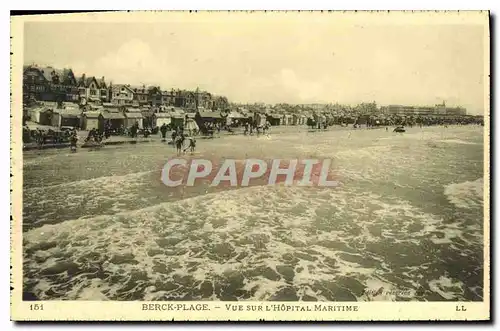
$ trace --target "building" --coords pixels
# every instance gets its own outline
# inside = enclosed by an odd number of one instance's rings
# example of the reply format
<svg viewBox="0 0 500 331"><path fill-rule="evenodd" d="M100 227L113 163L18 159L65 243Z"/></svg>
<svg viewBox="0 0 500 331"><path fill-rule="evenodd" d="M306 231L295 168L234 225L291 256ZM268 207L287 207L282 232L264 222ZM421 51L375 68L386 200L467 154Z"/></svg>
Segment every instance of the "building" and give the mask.
<svg viewBox="0 0 500 331"><path fill-rule="evenodd" d="M284 114L282 118L282 121L283 125L294 125L293 118L293 116L289 114Z"/></svg>
<svg viewBox="0 0 500 331"><path fill-rule="evenodd" d="M87 77L84 73L78 80L77 87L78 85L79 96L81 103L85 104L89 102L95 102L100 103L109 101L108 94L108 89L106 85L104 77L99 80L94 77L96 76Z"/></svg>
<svg viewBox="0 0 500 331"><path fill-rule="evenodd" d="M171 123L171 115L168 113L154 113L153 116L153 122L155 126L157 126L161 127L163 124L168 125Z"/></svg>
<svg viewBox="0 0 500 331"><path fill-rule="evenodd" d="M465 108L459 107L447 107L446 110L446 115L450 115L465 116L467 113Z"/></svg>
<svg viewBox="0 0 500 331"><path fill-rule="evenodd" d="M163 96L160 87L153 86L148 88L148 104L149 104L153 107L159 107L163 105Z"/></svg>
<svg viewBox="0 0 500 331"><path fill-rule="evenodd" d="M125 127L126 118L122 112L117 108L106 108L105 111L102 111L99 117L99 129L104 131L104 128L119 129Z"/></svg>
<svg viewBox="0 0 500 331"><path fill-rule="evenodd" d="M81 128L81 118L82 112L77 108L67 108L65 109L57 109L53 112L51 120L51 125L59 128L64 127Z"/></svg>
<svg viewBox="0 0 500 331"><path fill-rule="evenodd" d="M87 111L82 114L82 129L85 130L99 129L99 122L101 114L101 112L99 111Z"/></svg>
<svg viewBox="0 0 500 331"><path fill-rule="evenodd" d="M245 118L242 114L237 111L230 111L226 117L226 124L229 125L237 125L243 123L243 121Z"/></svg>
<svg viewBox="0 0 500 331"><path fill-rule="evenodd" d="M127 85L120 84L114 85L110 84L109 90L110 102L116 105L130 105L133 103L134 99L134 91Z"/></svg>
<svg viewBox="0 0 500 331"><path fill-rule="evenodd" d="M132 108L125 108L123 114L125 118L124 125L126 127L130 127L137 123L141 129L144 127L143 118L144 118L142 113L139 108L134 108L130 107Z"/></svg>
<svg viewBox="0 0 500 331"><path fill-rule="evenodd" d="M392 105L381 107L381 112L386 113L390 115L409 116L423 116L452 115L456 115L461 116L466 115L466 109L461 107L447 107L444 102L441 104L436 104L434 107L430 106L414 106L396 105Z"/></svg>
<svg viewBox="0 0 500 331"><path fill-rule="evenodd" d="M269 122L271 126L278 126L282 124L282 115L281 115L277 113L270 113L266 115L267 122Z"/></svg>
<svg viewBox="0 0 500 331"><path fill-rule="evenodd" d="M197 100L196 105L197 103L197 107L202 107L206 109L217 110L215 106L215 102L212 98L212 94L206 91L201 91L197 90L196 92L195 90L195 97Z"/></svg>
<svg viewBox="0 0 500 331"><path fill-rule="evenodd" d="M58 69L51 67L39 67L35 65L28 66L25 66L23 72L23 101L32 100L61 102L65 101L77 102L79 98L76 79L71 69Z"/></svg>
<svg viewBox="0 0 500 331"><path fill-rule="evenodd" d="M215 98L214 96L212 103L212 107L211 109L217 110L221 110L223 111L229 109L229 103L227 98L223 96L216 96Z"/></svg>
<svg viewBox="0 0 500 331"><path fill-rule="evenodd" d="M199 128L200 127L201 127L208 123L212 123L215 124L219 123L221 124L225 122L225 118L222 116L220 112L208 111L199 111L196 113L195 120L197 124Z"/></svg>
<svg viewBox="0 0 500 331"><path fill-rule="evenodd" d="M162 99L162 105L167 106L173 106L175 101L175 95L173 91L173 90L169 91L161 91Z"/></svg>
<svg viewBox="0 0 500 331"><path fill-rule="evenodd" d="M145 85L139 86L132 86L128 85L128 87L132 90L134 94L133 96L133 100L137 102L137 104L141 106L144 105L150 105L149 98L149 93L147 88Z"/></svg>
<svg viewBox="0 0 500 331"><path fill-rule="evenodd" d="M187 109L191 109L195 110L197 107L197 99L195 93L190 91L182 91L182 99L184 103L182 107L186 108Z"/></svg>

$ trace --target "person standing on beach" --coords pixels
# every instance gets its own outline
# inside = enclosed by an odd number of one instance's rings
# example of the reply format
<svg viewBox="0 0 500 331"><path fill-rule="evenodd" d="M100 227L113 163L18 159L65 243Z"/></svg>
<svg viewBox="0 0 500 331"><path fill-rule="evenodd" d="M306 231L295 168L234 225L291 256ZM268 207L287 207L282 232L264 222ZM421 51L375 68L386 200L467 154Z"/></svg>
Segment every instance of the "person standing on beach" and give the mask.
<svg viewBox="0 0 500 331"><path fill-rule="evenodd" d="M76 152L77 148L78 136L76 132L77 131L73 131L70 137L70 149L72 152Z"/></svg>
<svg viewBox="0 0 500 331"><path fill-rule="evenodd" d="M160 128L161 135L162 137L162 141L165 141L166 139L166 137L167 127L165 123L164 122Z"/></svg>
<svg viewBox="0 0 500 331"><path fill-rule="evenodd" d="M172 141L172 145L176 146L175 145L176 141L177 133L176 129L174 129L171 135Z"/></svg>
<svg viewBox="0 0 500 331"><path fill-rule="evenodd" d="M177 155L180 155L182 152L183 141L184 141L183 137L181 135L177 135L177 137L175 139L175 143L177 151Z"/></svg>

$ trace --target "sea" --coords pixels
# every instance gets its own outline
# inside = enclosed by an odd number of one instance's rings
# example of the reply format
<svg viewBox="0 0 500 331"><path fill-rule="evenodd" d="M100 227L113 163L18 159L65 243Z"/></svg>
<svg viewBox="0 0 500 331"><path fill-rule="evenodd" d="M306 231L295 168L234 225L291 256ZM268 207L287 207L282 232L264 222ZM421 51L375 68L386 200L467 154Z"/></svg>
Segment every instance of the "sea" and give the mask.
<svg viewBox="0 0 500 331"><path fill-rule="evenodd" d="M483 126L451 126L445 127L414 127L401 134L384 129L337 129L321 132L271 133L265 136L225 136L213 139L199 139L194 157L215 160L256 158L277 159L332 159L330 167L340 184L334 187L312 187L277 185L258 185L247 187L213 187L201 184L193 187L166 187L161 180L161 170L167 160L175 156L175 149L158 138L157 142L105 147L99 150L79 149L75 154L66 149L23 152L23 291L25 300L131 300L311 301L483 301L483 225L484 165Z"/></svg>

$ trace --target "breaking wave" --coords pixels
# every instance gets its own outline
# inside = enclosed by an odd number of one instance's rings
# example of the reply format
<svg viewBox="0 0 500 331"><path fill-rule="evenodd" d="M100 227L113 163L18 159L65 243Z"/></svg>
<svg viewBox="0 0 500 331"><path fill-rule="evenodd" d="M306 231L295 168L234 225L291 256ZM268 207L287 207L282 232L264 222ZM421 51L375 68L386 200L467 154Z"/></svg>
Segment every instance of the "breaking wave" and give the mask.
<svg viewBox="0 0 500 331"><path fill-rule="evenodd" d="M397 198L387 199L378 195L279 187L254 187L242 190L209 194L113 215L72 220L53 225L45 225L25 233L25 283L39 299L55 298L73 300L316 300L324 301L379 300L378 288L408 290L402 296L395 293L382 299L402 300L412 292L415 299L424 299L433 289L423 281L432 268L444 262L431 254L431 246L458 242L470 244L477 243L480 237L464 236L464 231L475 230L454 224L444 224L442 219L424 212ZM412 275L404 278L394 277L394 272Z"/></svg>
<svg viewBox="0 0 500 331"><path fill-rule="evenodd" d="M453 183L446 186L444 190L444 193L449 201L459 208L469 209L474 207L478 208L482 208L483 202L483 195L484 181L482 177L474 181L467 181L460 183Z"/></svg>

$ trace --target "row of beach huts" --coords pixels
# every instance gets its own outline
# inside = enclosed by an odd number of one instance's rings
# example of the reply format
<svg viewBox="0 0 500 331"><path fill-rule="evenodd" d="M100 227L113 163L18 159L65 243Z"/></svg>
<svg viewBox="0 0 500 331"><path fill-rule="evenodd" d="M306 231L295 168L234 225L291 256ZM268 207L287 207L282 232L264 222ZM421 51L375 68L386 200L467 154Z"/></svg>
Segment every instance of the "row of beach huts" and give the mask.
<svg viewBox="0 0 500 331"><path fill-rule="evenodd" d="M35 105L24 109L25 120L41 126L49 126L57 128L72 127L84 130L99 129L106 127L113 129L127 128L137 123L140 128L146 127L150 128L159 127L164 124L173 127L183 126L190 121L194 121L199 125L209 122L230 126L244 125L251 122L261 124L268 123L273 126L282 125L306 125L308 116L303 114L255 113L242 108L229 111L214 111L201 108L197 110L186 110L182 108L162 106L158 107L144 106L140 107L126 106L120 106L109 103L104 103L99 105L89 104L82 108L74 103L66 103L60 104L44 102L40 102ZM326 121L327 117L323 116L317 120Z"/></svg>

